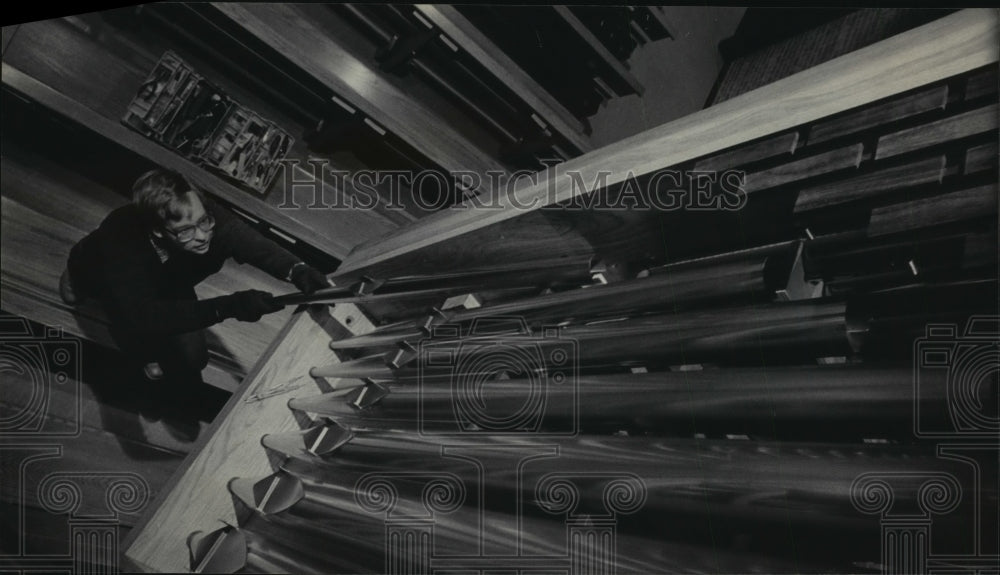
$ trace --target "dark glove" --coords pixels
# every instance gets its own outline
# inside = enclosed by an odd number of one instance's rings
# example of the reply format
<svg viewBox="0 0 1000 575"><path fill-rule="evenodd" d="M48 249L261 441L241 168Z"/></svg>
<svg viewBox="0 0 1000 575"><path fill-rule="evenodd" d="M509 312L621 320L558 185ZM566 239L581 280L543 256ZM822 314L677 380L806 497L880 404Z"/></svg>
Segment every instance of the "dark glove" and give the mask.
<svg viewBox="0 0 1000 575"><path fill-rule="evenodd" d="M305 264L296 264L291 271L290 278L292 283L302 292L306 294L311 294L320 289L329 288L330 285L325 275L313 268Z"/></svg>
<svg viewBox="0 0 1000 575"><path fill-rule="evenodd" d="M220 319L234 318L240 321L257 322L263 315L281 310L285 306L275 302L272 294L258 290L244 290L220 298L219 313Z"/></svg>

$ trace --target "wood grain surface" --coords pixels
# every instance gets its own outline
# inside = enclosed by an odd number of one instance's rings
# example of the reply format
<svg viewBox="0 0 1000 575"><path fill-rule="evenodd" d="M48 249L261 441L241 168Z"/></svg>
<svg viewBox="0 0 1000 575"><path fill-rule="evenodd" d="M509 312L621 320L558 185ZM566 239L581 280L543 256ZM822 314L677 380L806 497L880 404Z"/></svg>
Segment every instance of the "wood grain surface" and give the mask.
<svg viewBox="0 0 1000 575"><path fill-rule="evenodd" d="M694 164L693 171L707 171L731 169L756 161L767 159L781 155L794 153L799 140L799 135L797 131L771 137L752 144L738 147L734 149L699 160Z"/></svg>
<svg viewBox="0 0 1000 575"><path fill-rule="evenodd" d="M601 172L608 173L607 186L624 181L629 174L646 174L785 130L984 66L998 61L997 20L994 11L973 9L962 11L840 57L722 103L565 162L556 168L553 187L546 181L520 184L513 193L519 205L535 205L535 209L590 192L573 186L567 172L577 171L585 182L593 182ZM486 210L457 207L433 214L389 237L356 247L340 268L346 272L412 253L427 247L525 214L524 209L516 209L510 198L500 197L501 209Z"/></svg>
<svg viewBox="0 0 1000 575"><path fill-rule="evenodd" d="M945 175L946 156L937 157L883 169L857 176L807 188L800 191L795 204L795 212L799 213L829 207L876 196L886 192L929 183L940 183Z"/></svg>
<svg viewBox="0 0 1000 575"><path fill-rule="evenodd" d="M948 96L948 86L938 86L927 90L923 90L911 95L895 99L832 119L818 123L810 128L808 142L813 145L838 137L850 134L933 110L944 109Z"/></svg>
<svg viewBox="0 0 1000 575"><path fill-rule="evenodd" d="M966 85L965 94L965 99L970 100L997 93L998 87L998 72L996 66L977 74L969 78Z"/></svg>
<svg viewBox="0 0 1000 575"><path fill-rule="evenodd" d="M336 362L337 358L328 346L329 339L374 329L369 320L352 304L343 304L330 311L324 305L297 311L261 358L246 383L233 397L165 488L164 495L122 545L129 560L147 571L185 572L189 570L186 538L195 531L213 531L221 526L220 520L236 524L238 517L227 489L227 482L234 477L253 477L271 474L272 465L260 443L262 430L278 432L299 429L286 404L291 390L301 394L304 389L318 389L317 382L307 375L308 366Z"/></svg>
<svg viewBox="0 0 1000 575"><path fill-rule="evenodd" d="M886 206L873 211L868 230L869 236L876 236L916 229L991 215L995 216L997 211L997 184L983 186L947 193L932 197Z"/></svg>
<svg viewBox="0 0 1000 575"><path fill-rule="evenodd" d="M992 169L996 169L998 165L998 144L993 142L971 148L966 152L964 166L964 173L969 174Z"/></svg>
<svg viewBox="0 0 1000 575"><path fill-rule="evenodd" d="M998 126L998 104L993 104L919 126L914 127L880 137L878 141L875 159L882 159L929 147L946 142L995 130Z"/></svg>
<svg viewBox="0 0 1000 575"><path fill-rule="evenodd" d="M747 174L743 190L748 194L833 172L858 167L861 161L864 148L863 144L856 144L851 146L834 150L780 165L766 170Z"/></svg>

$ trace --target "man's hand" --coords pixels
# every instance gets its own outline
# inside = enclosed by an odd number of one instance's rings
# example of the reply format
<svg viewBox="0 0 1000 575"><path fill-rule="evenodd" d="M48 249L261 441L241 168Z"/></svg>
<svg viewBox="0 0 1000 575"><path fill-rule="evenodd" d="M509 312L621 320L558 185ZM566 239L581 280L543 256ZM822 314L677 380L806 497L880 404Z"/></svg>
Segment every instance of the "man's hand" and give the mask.
<svg viewBox="0 0 1000 575"><path fill-rule="evenodd" d="M240 321L251 322L256 322L264 315L281 310L285 306L275 302L272 294L258 290L244 290L219 299L224 300L220 310L222 318L234 318Z"/></svg>
<svg viewBox="0 0 1000 575"><path fill-rule="evenodd" d="M291 282L302 292L306 294L311 294L318 290L330 287L330 284L326 276L315 269L303 263L295 265L292 269L290 275Z"/></svg>

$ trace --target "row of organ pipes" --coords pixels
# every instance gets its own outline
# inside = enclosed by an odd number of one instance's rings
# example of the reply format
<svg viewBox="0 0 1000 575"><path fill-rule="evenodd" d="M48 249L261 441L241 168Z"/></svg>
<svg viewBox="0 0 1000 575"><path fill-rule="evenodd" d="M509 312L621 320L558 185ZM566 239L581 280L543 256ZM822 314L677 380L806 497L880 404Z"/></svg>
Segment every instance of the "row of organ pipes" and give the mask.
<svg viewBox="0 0 1000 575"><path fill-rule="evenodd" d="M302 367L319 385L320 393L299 390L286 402L300 431L277 433L258 430L275 472L265 477L236 477L228 485L241 522L189 536L190 567L195 572L412 573L522 572L527 573L797 572L900 573L949 568L955 573L995 569L997 554L997 446L970 441L945 448L927 438L952 436L996 441L997 391L996 78L995 65L810 127L718 155L731 166L742 166L784 191L799 178L815 178L792 195L793 236L640 267L616 278L599 256L534 259L436 274L359 277L311 296L289 295L284 303L317 305L409 303L411 312L364 333L329 342L340 362ZM770 159L785 144L839 147L856 131L861 142L849 160L864 173L823 177L825 147L784 171ZM865 219L834 217L848 204ZM932 108L908 123L923 101ZM908 185L919 191L914 197L897 192Z"/></svg>
<svg viewBox="0 0 1000 575"><path fill-rule="evenodd" d="M327 384L327 392L288 400L302 431L262 435L261 444L279 463L271 477L232 479L229 489L250 520L190 539L192 570L259 572L419 572L495 567L641 573L687 570L733 572L745 569L843 571L870 569L859 558L878 555L878 521L858 510L876 509L882 483L865 475L874 468L903 482L893 487L897 505L952 511L972 480L962 461L939 458L912 440L914 409L928 428L948 428L954 399L946 370L924 370L915 407L913 362L888 342L920 338L928 317L967 319L996 299L996 280L984 279L900 288L850 297L773 301L786 290L789 272L803 252L799 241L690 264L648 270L639 278L604 284L594 280L570 289L572 278L593 277L587 261L561 269L545 261L551 282L529 286L541 276L522 270L440 277L409 277L380 282L369 279L316 296L325 303L378 301L372 298L461 294L470 279L488 278L491 291L535 289L546 293L483 305L432 310L428 316L380 326L369 334L331 341L331 348L356 359L311 368L310 375ZM567 532L611 532L615 544L593 537L567 549ZM415 532L418 539L393 551L392 529ZM995 468L985 467L987 485L996 486Z"/></svg>

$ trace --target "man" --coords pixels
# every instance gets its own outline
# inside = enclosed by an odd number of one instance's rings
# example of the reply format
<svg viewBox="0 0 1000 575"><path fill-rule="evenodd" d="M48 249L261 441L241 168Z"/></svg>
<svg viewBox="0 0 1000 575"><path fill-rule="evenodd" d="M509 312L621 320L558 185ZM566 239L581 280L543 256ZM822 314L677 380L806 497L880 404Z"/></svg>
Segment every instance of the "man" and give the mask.
<svg viewBox="0 0 1000 575"><path fill-rule="evenodd" d="M93 297L101 301L110 319L112 339L130 359L140 360L149 379L164 379L183 384L201 382L201 372L208 364L205 328L230 318L252 323L284 306L275 303L271 294L257 290L246 290L215 298L198 300L193 287L221 269L228 257L254 266L281 280L290 281L306 294L330 285L326 277L213 202L179 173L158 168L139 176L133 187L133 202L113 211L97 229L74 246L60 282L60 292L66 303L75 304L83 297Z"/></svg>

